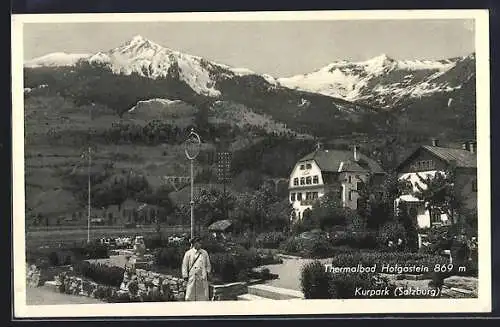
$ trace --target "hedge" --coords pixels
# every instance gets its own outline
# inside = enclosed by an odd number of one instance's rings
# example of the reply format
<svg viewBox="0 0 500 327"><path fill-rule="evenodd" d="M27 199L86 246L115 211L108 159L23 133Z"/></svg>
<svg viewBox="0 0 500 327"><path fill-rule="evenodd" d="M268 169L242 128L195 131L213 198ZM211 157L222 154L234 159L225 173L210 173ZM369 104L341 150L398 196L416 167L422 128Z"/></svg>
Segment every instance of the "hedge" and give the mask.
<svg viewBox="0 0 500 327"><path fill-rule="evenodd" d="M449 261L446 257L419 253L389 252L352 252L350 253L339 253L334 256L331 262L333 267L355 267L359 264L365 267L376 265L376 272L382 272L382 266L385 265L392 267L426 267L429 271L429 273L433 272L436 265L445 265L449 263ZM393 272L389 271L384 271L384 273L399 273L397 270ZM401 273L412 273L408 271L401 271ZM415 274L420 273L415 271Z"/></svg>
<svg viewBox="0 0 500 327"><path fill-rule="evenodd" d="M120 287L121 283L122 283L125 270L124 268L115 266L109 266L102 264L98 263L96 264L85 261L83 261L73 264L73 272L77 275L83 277L88 278L98 283L116 287Z"/></svg>
<svg viewBox="0 0 500 327"><path fill-rule="evenodd" d="M303 266L301 272L301 289L306 299L338 299L361 298L394 298L393 290L395 286L389 283L388 280L380 277L376 274L364 273L330 273L325 269L325 265L318 261L313 261ZM358 288L368 290L372 289L375 290L389 289L389 294L374 295L370 296L366 294L357 294L356 289Z"/></svg>
<svg viewBox="0 0 500 327"><path fill-rule="evenodd" d="M39 249L41 248L32 249L28 248L26 252L26 259L28 263L44 266L55 266L70 265L85 259L94 259L109 258L109 251L105 245L95 244L91 243L83 247L57 248L51 248Z"/></svg>
<svg viewBox="0 0 500 327"><path fill-rule="evenodd" d="M268 248L275 249L279 248L280 244L287 239L283 232L265 232L267 233L262 233L257 236L256 239L256 246L263 248Z"/></svg>

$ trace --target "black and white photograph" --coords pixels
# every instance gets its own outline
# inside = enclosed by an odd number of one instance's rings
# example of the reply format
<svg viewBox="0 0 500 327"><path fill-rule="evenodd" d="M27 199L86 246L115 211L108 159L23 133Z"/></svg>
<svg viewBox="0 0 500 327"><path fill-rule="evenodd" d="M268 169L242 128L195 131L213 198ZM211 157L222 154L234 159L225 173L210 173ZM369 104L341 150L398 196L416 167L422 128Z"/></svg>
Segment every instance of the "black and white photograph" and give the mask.
<svg viewBox="0 0 500 327"><path fill-rule="evenodd" d="M14 312L19 317L189 316L396 313L487 312L491 311L489 76L488 10L358 11L211 13L12 15L13 164Z"/></svg>

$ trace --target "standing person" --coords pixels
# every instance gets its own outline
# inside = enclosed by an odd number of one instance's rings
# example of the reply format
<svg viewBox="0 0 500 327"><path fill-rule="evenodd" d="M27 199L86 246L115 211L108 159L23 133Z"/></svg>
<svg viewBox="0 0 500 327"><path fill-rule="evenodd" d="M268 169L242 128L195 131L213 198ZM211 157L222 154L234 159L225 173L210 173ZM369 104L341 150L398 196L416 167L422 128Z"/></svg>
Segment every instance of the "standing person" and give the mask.
<svg viewBox="0 0 500 327"><path fill-rule="evenodd" d="M199 237L194 237L190 240L191 248L185 253L182 265L182 275L185 281L187 281L186 295L185 300L188 301L209 301L209 286L208 282L211 272L211 266L209 256L205 250L201 248L201 241Z"/></svg>

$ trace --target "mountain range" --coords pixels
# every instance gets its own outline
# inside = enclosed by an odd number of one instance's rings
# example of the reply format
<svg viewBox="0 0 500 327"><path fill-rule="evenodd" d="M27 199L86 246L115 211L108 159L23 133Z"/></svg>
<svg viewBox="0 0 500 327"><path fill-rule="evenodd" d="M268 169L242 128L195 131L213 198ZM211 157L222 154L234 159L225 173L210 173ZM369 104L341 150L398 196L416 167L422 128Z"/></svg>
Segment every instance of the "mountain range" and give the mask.
<svg viewBox="0 0 500 327"><path fill-rule="evenodd" d="M186 54L164 47L139 35L118 47L110 50L93 54L74 54L58 52L42 56L25 62L25 67L44 67L71 66L82 60L106 65L118 74L130 74L134 72L146 77L155 79L174 76L186 83L198 94L217 98L221 97L221 88L218 84L237 77L250 76L261 78L268 88L284 87L323 95L348 101L368 104L376 107L391 108L409 99L430 96L437 93L444 94L460 89L463 85L475 77L475 53L467 56L437 60L396 60L384 54L362 62L336 61L313 72L295 76L275 78L265 74L261 75L245 68L237 68L209 61L201 57Z"/></svg>
<svg viewBox="0 0 500 327"><path fill-rule="evenodd" d="M386 55L382 55L360 62L336 61L313 72L289 77L275 77L265 74L259 74L245 68L237 68L173 50L138 35L116 48L92 54L74 54L59 52L26 61L25 68L32 76L44 68L43 76L51 75L50 70L69 69L63 76L84 75L82 65L107 70L124 84L138 84L137 77L148 80L150 91L141 92L134 90L123 96L118 111L125 112L141 101L160 99L167 101L181 100L195 106L206 105L210 106L217 101L228 101L244 105L254 113L268 116L296 131L329 137L353 133L379 134L407 129L421 131L425 134L435 132L434 126L439 125L438 136L445 136L449 132L456 134L456 128L468 131L457 133L472 138L475 122L475 54L439 60L396 60ZM102 98L103 85L96 78L100 74L93 72L93 79L83 76L72 78L72 84L65 87L71 89L84 86L88 97ZM37 78L33 78L40 84L51 84ZM24 85L30 89L38 85ZM121 90L116 90L117 97ZM449 119L454 116L454 123ZM52 76L52 80L59 78Z"/></svg>

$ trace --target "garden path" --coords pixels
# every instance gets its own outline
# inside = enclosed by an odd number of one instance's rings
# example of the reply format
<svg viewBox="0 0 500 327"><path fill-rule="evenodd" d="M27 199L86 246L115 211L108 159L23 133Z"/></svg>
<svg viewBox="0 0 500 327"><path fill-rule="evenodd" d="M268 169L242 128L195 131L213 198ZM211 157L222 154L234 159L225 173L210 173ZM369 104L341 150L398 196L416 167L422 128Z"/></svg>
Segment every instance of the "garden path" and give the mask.
<svg viewBox="0 0 500 327"><path fill-rule="evenodd" d="M294 290L301 291L301 285L300 279L302 266L315 260L311 259L305 259L301 258L293 259L283 258L283 263L263 266L263 268L268 268L272 274L278 274L279 278L277 279L268 281L267 284L272 286L284 288ZM322 259L321 262L327 263L331 262L332 259Z"/></svg>
<svg viewBox="0 0 500 327"><path fill-rule="evenodd" d="M29 287L26 288L26 305L50 305L73 304L100 304L105 303L99 300L93 298L75 295L71 295L59 293L54 291L54 290L44 286L36 287L37 288Z"/></svg>

